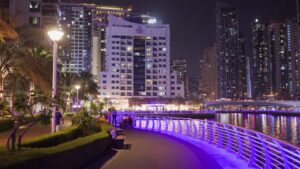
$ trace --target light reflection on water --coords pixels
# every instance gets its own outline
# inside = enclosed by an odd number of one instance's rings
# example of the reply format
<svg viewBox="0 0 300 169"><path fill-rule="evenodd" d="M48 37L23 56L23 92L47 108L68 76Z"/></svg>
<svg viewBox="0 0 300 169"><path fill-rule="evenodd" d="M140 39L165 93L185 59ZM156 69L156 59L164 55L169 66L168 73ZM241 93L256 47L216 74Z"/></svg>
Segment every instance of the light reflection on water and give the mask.
<svg viewBox="0 0 300 169"><path fill-rule="evenodd" d="M300 117L284 116L276 116L263 114L257 115L259 114L251 114L233 113L227 114L229 113L219 113L221 114L216 114L216 121L224 123L242 127L260 132L271 136L291 143L300 147Z"/></svg>

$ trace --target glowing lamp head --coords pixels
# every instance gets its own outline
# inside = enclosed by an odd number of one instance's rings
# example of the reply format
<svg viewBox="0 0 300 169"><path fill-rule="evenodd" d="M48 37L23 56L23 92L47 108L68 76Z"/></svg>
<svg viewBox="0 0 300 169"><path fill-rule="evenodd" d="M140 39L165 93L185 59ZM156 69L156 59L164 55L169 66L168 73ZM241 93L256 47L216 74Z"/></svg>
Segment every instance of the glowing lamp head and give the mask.
<svg viewBox="0 0 300 169"><path fill-rule="evenodd" d="M148 24L156 24L157 22L156 18L152 18L148 20Z"/></svg>
<svg viewBox="0 0 300 169"><path fill-rule="evenodd" d="M77 90L78 90L82 87L80 85L76 85L75 88Z"/></svg>
<svg viewBox="0 0 300 169"><path fill-rule="evenodd" d="M64 34L65 33L59 30L52 30L48 32L48 35L52 41L60 41Z"/></svg>

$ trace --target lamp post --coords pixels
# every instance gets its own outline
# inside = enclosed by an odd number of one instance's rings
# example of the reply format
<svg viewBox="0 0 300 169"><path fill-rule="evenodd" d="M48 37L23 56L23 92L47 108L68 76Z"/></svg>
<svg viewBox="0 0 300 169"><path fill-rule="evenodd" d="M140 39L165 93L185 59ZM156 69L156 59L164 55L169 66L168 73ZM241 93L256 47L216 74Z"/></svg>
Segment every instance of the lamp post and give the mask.
<svg viewBox="0 0 300 169"><path fill-rule="evenodd" d="M52 85L52 96L54 100L57 94L57 61L58 45L58 41L60 41L64 34L62 31L56 30L50 30L48 33L48 35L53 42L53 68ZM52 114L52 133L56 132L56 119L55 115L56 111L56 102L53 107Z"/></svg>
<svg viewBox="0 0 300 169"><path fill-rule="evenodd" d="M76 85L75 88L77 91L76 103L78 107L79 94L79 89L82 87L80 85Z"/></svg>

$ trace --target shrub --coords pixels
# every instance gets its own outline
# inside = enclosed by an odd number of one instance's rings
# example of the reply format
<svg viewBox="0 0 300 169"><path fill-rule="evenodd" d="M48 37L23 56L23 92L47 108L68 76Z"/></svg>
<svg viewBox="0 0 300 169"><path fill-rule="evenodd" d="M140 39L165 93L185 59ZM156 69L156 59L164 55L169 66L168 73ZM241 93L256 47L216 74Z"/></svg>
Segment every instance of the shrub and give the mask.
<svg viewBox="0 0 300 169"><path fill-rule="evenodd" d="M88 111L84 108L81 108L74 116L72 119L72 124L78 126L82 131L84 135L87 135L91 133L98 132L100 131L100 124L98 120L90 115Z"/></svg>
<svg viewBox="0 0 300 169"><path fill-rule="evenodd" d="M0 133L3 132L7 131L13 128L14 124L13 120L11 119L1 119L0 122Z"/></svg>
<svg viewBox="0 0 300 169"><path fill-rule="evenodd" d="M42 136L32 141L24 143L22 146L24 147L37 148L42 148L54 146L68 141L73 140L83 135L80 128L76 126L68 128L56 133Z"/></svg>
<svg viewBox="0 0 300 169"><path fill-rule="evenodd" d="M102 131L98 133L89 136L83 137L55 146L47 148L27 148L21 151L17 152L10 152L6 150L2 147L0 147L0 168L14 168L14 164L15 165L31 160L47 156L50 156L59 153L78 148L78 147L89 144L95 141L99 141L110 140L107 132L112 126L105 124L106 125L102 125ZM107 148L109 147L105 147L103 148ZM107 145L102 145L105 146Z"/></svg>

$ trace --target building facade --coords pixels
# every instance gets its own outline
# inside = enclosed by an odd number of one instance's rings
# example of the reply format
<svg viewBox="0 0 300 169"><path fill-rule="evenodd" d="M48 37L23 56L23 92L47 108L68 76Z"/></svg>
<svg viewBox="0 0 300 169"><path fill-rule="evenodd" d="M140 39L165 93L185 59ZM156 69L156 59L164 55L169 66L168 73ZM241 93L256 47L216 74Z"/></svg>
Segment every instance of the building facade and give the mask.
<svg viewBox="0 0 300 169"><path fill-rule="evenodd" d="M170 30L169 25L157 24L141 24L130 22L120 18L110 15L109 18L109 23L106 29L106 70L100 73L100 87L101 97L106 98L116 98L120 99L139 98L167 98L178 97L177 91L170 91L173 86L179 91L181 90L175 81L171 82L170 59Z"/></svg>
<svg viewBox="0 0 300 169"><path fill-rule="evenodd" d="M7 5L7 2L8 2L9 9L9 13L10 15L15 17L16 26L18 27L20 26L29 25L34 27L41 28L50 29L57 26L59 9L58 8L59 0L27 0L10 0L8 1L2 3Z"/></svg>
<svg viewBox="0 0 300 169"><path fill-rule="evenodd" d="M269 54L272 59L272 84L274 92L277 96L277 98L284 99L291 99L299 96L299 34L299 25L291 20L287 20L284 22L274 22L268 25L269 50Z"/></svg>
<svg viewBox="0 0 300 169"><path fill-rule="evenodd" d="M207 97L208 98L212 100L217 99L218 94L217 93L217 68L216 51L216 47L214 46L212 47L210 47L204 50L203 55L203 57L204 65L202 70L203 74L203 90Z"/></svg>
<svg viewBox="0 0 300 169"><path fill-rule="evenodd" d="M272 59L270 55L269 56L268 28L268 24L265 20L257 18L253 23L252 26L252 45L253 59L252 57L253 63L253 71L252 69L253 76L253 82L254 98L261 98L267 95L269 95L273 92L272 85Z"/></svg>
<svg viewBox="0 0 300 169"><path fill-rule="evenodd" d="M176 77L178 85L179 84L183 84L184 86L184 90L185 94L189 93L188 92L187 83L188 85L187 68L187 60L185 59L172 59L171 67L171 71L177 72L176 73ZM185 96L186 98L186 94Z"/></svg>
<svg viewBox="0 0 300 169"><path fill-rule="evenodd" d="M218 98L244 98L246 91L246 82L244 78L246 78L246 70L242 70L247 67L244 65L239 65L246 63L244 54L242 54L243 50L240 43L244 43L244 40L241 39L238 27L237 9L229 5L221 2L217 2L216 15L216 40L217 62L217 68L218 90Z"/></svg>
<svg viewBox="0 0 300 169"><path fill-rule="evenodd" d="M99 72L106 69L105 64L105 50L106 46L105 33L105 29L108 24L108 15L113 15L124 18L128 16L131 9L126 9L119 7L96 5L97 4L75 3L61 3L60 6L61 13L60 18L60 24L62 28L65 32L67 36L66 42L63 42L62 62L64 71L68 72L77 73L84 71L91 72L94 76L96 81L98 81Z"/></svg>
<svg viewBox="0 0 300 169"><path fill-rule="evenodd" d="M65 33L65 37L60 44L61 44L61 63L63 66L63 71L68 72L76 73L83 72L91 72L91 48L92 16L92 10L80 4L64 3L60 4L60 8L61 14L59 20L60 26Z"/></svg>

